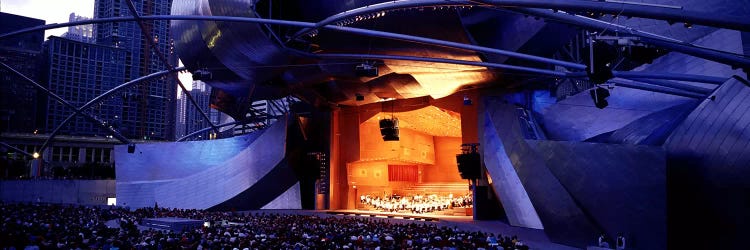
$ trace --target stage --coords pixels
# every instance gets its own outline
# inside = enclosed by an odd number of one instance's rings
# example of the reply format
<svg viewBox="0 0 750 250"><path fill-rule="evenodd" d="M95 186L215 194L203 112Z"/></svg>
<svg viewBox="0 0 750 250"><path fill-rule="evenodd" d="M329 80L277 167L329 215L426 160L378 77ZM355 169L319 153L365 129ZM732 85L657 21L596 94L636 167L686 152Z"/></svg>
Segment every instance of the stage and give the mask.
<svg viewBox="0 0 750 250"><path fill-rule="evenodd" d="M330 210L325 213L333 215L353 216L370 217L382 218L401 219L406 220L429 221L438 221L447 219L460 221L469 219L470 221L473 217L469 215L456 215L434 214L424 214L406 213L390 212L386 212L367 210Z"/></svg>
<svg viewBox="0 0 750 250"><path fill-rule="evenodd" d="M168 217L161 218L147 218L143 219L141 226L144 226L150 228L164 230L170 230L180 232L191 229L195 228L199 228L203 226L204 222L200 220L196 220L184 218Z"/></svg>

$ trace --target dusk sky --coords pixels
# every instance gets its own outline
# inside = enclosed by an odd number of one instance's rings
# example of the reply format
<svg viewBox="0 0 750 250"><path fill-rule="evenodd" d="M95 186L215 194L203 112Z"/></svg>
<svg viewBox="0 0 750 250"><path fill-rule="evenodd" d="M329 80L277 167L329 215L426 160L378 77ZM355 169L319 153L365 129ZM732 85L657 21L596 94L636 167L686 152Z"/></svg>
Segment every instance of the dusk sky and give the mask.
<svg viewBox="0 0 750 250"><path fill-rule="evenodd" d="M46 24L68 22L69 14L73 12L80 16L93 17L94 0L0 0L0 9L2 12L46 20ZM67 28L59 28L61 29L47 30L44 37L54 35L58 36L67 31Z"/></svg>
<svg viewBox="0 0 750 250"><path fill-rule="evenodd" d="M68 22L70 13L75 13L82 16L93 18L94 0L0 0L0 11L13 14L46 20L46 24L57 23L63 23ZM45 31L45 38L51 35L60 36L67 31L67 28L60 28ZM192 85L192 78L190 74L182 74L179 76L186 88L191 89Z"/></svg>

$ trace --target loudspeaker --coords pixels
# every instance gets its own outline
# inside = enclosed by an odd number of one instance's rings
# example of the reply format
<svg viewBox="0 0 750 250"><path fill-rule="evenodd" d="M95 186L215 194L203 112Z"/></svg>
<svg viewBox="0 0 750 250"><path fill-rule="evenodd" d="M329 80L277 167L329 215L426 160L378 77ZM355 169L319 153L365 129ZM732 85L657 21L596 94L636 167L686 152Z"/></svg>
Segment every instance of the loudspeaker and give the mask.
<svg viewBox="0 0 750 250"><path fill-rule="evenodd" d="M456 155L457 163L458 170L462 179L479 179L481 176L480 172L481 168L481 162L479 153L465 153Z"/></svg>
<svg viewBox="0 0 750 250"><path fill-rule="evenodd" d="M384 141L398 141L399 139L399 135L398 120L396 119L381 119L379 122L381 135Z"/></svg>
<svg viewBox="0 0 750 250"><path fill-rule="evenodd" d="M597 88L590 90L590 94L597 108L602 109L608 106L608 101L605 99L610 96L609 92L606 88L602 88L598 87Z"/></svg>
<svg viewBox="0 0 750 250"><path fill-rule="evenodd" d="M135 144L129 144L128 147L127 152L132 154L133 153L135 152Z"/></svg>

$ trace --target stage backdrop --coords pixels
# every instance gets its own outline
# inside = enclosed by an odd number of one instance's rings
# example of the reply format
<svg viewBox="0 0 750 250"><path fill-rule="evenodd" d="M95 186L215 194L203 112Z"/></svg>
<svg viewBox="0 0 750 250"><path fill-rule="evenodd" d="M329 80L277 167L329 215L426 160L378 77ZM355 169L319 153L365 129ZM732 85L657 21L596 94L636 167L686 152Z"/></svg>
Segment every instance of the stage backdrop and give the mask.
<svg viewBox="0 0 750 250"><path fill-rule="evenodd" d="M157 204L161 207L225 210L278 209L300 209L300 185L286 158L287 119L282 119L267 129L247 135L224 139L201 141L137 144L134 153L128 153L127 145L115 146L116 174L116 193L119 204L133 208L153 206Z"/></svg>

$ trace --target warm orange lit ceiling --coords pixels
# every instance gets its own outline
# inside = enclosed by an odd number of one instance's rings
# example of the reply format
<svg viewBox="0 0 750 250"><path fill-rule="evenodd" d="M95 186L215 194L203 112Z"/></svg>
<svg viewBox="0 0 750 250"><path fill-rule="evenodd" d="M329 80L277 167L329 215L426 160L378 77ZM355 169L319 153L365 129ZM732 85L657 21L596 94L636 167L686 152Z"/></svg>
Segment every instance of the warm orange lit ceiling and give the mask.
<svg viewBox="0 0 750 250"><path fill-rule="evenodd" d="M440 63L412 61L384 60L388 70L399 74L411 74L431 98L438 99L447 96L453 93L463 86L479 84L487 81L493 78L492 73L488 72L487 68L475 66ZM413 56L423 56L457 60L481 62L481 59L475 54L446 54L426 50L421 50L411 51Z"/></svg>
<svg viewBox="0 0 750 250"><path fill-rule="evenodd" d="M393 114L399 121L399 128L404 129L410 129L434 136L461 137L461 123L460 114L455 112L443 109L433 106L428 106L420 109L404 112L397 112ZM373 122L377 123L381 118L391 118L391 112L380 112L365 122Z"/></svg>

